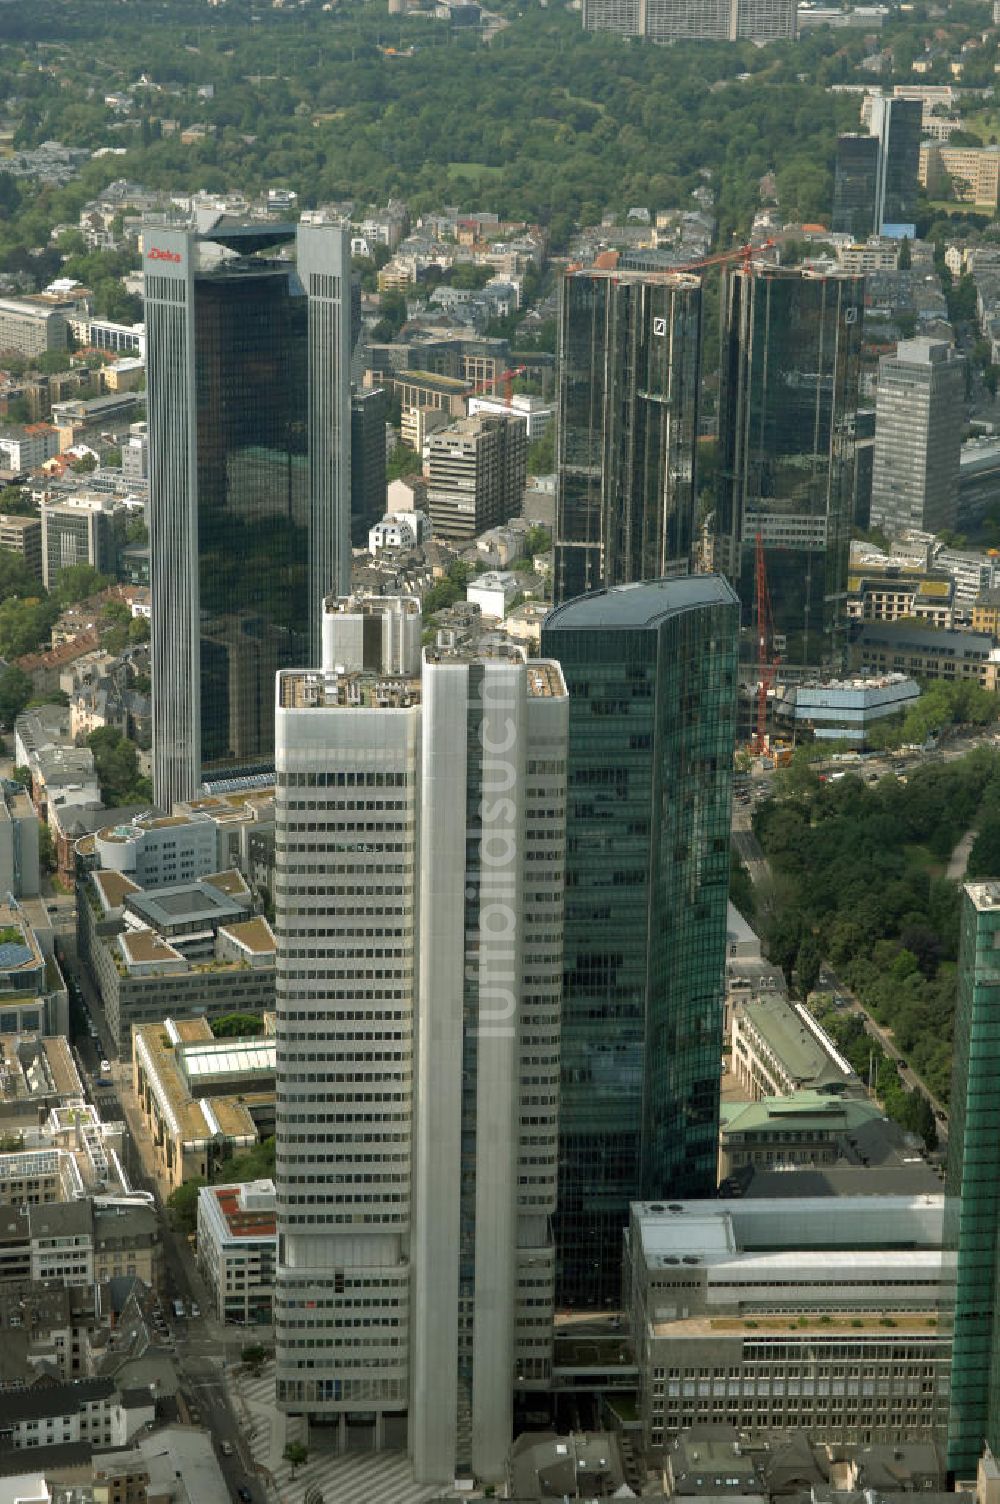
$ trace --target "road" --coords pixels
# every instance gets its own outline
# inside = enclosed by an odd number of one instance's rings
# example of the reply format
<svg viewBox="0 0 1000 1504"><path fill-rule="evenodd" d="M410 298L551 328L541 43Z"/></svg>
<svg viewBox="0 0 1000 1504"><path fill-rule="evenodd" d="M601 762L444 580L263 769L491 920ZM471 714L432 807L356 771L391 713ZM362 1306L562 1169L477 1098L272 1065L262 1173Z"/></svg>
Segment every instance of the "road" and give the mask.
<svg viewBox="0 0 1000 1504"><path fill-rule="evenodd" d="M227 1328L215 1317L212 1296L197 1267L191 1248L166 1213L151 1158L142 1152L147 1141L131 1086L130 1063L116 1058L117 1051L103 1015L98 994L68 938L61 936L65 972L81 995L100 1037L96 1041L85 1031L74 1039L73 1046L88 1094L104 1120L125 1120L125 1168L133 1187L150 1191L156 1200L161 1235L164 1278L160 1296L175 1348L181 1403L192 1422L206 1427L215 1441L218 1462L234 1499L243 1488L257 1504L266 1496L254 1467L249 1445L230 1404L225 1364L237 1361L246 1338L238 1328ZM111 1087L98 1086L102 1058L111 1062ZM187 1314L179 1319L173 1314L173 1300L183 1300ZM199 1308L199 1317L190 1316L192 1302ZM232 1455L222 1453L223 1442L232 1447Z"/></svg>

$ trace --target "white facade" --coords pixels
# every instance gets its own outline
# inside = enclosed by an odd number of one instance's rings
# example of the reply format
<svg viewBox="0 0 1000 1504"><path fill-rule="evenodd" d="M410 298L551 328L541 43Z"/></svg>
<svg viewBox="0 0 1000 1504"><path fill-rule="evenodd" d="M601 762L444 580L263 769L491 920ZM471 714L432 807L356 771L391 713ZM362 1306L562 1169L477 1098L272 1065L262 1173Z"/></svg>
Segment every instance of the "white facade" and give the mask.
<svg viewBox="0 0 1000 1504"><path fill-rule="evenodd" d="M555 1207L566 757L568 703L560 669L505 645L486 658L428 649L421 676L387 671L374 651L358 669L354 608L324 616L324 670L279 675L277 709L278 1144L276 1174L280 1259L274 1300L279 1406L291 1414L340 1416L342 1445L350 1441L351 1411L375 1412L375 1446L409 1444L418 1480L444 1484L465 1473L491 1483L502 1478L512 1435L513 1386L546 1388L551 1376L555 1262L548 1224ZM367 645L393 654L392 636L375 634Z"/></svg>
<svg viewBox="0 0 1000 1504"><path fill-rule="evenodd" d="M46 424L34 424L23 430L0 435L0 466L19 474L38 467L59 452L59 438L54 428Z"/></svg>
<svg viewBox="0 0 1000 1504"><path fill-rule="evenodd" d="M504 571L488 571L474 578L467 587L466 596L470 604L478 605L483 615L503 619L521 588L519 577L516 573Z"/></svg>
<svg viewBox="0 0 1000 1504"><path fill-rule="evenodd" d="M413 548L430 536L429 519L420 511L386 513L374 527L369 530L368 541L369 552L374 555L384 548Z"/></svg>
<svg viewBox="0 0 1000 1504"><path fill-rule="evenodd" d="M128 824L104 828L95 835L95 848L101 868L128 874L143 887L157 887L196 879L219 870L217 859L217 827L210 818L139 816Z"/></svg>
<svg viewBox="0 0 1000 1504"><path fill-rule="evenodd" d="M275 1186L269 1179L239 1184L203 1187L199 1194L197 1218L197 1259L214 1298L214 1313L222 1323L250 1325L270 1317L277 1251L275 1220Z"/></svg>

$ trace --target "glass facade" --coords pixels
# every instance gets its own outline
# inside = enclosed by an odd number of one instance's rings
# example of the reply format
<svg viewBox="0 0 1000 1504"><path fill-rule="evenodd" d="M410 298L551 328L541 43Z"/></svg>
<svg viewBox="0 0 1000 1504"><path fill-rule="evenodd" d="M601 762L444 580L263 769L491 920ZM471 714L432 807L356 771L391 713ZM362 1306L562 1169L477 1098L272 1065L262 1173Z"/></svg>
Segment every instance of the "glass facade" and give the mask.
<svg viewBox="0 0 1000 1504"><path fill-rule="evenodd" d="M556 1218L557 1304L589 1308L618 1304L623 1230L632 1200L713 1194L715 1186L735 711L738 602L729 584L715 576L697 576L611 590L570 602L553 612L542 632L542 652L562 665L570 698L563 1012L562 1017L558 1206Z"/></svg>
<svg viewBox="0 0 1000 1504"><path fill-rule="evenodd" d="M873 130L878 126L881 134L881 174L879 188L879 201L881 212L880 232L885 226L913 224L918 208L919 156L922 133L923 103L919 100L892 99L883 101L884 110L873 109Z"/></svg>
<svg viewBox="0 0 1000 1504"><path fill-rule="evenodd" d="M962 900L958 995L955 1019L946 1188L945 1247L957 1255L953 1323L953 1348L947 1467L960 1479L974 1478L985 1440L996 1453L1000 1447L1000 1349L997 1316L1000 1287L1000 1063L1000 884L967 884Z"/></svg>
<svg viewBox="0 0 1000 1504"><path fill-rule="evenodd" d="M701 306L701 287L698 278L678 273L650 274L588 270L565 275L560 288L559 407L554 599L560 603L597 588L689 571L693 543Z"/></svg>
<svg viewBox="0 0 1000 1504"><path fill-rule="evenodd" d="M833 210L831 227L834 232L852 235L858 241L864 241L875 232L876 197L878 177L879 143L877 138L869 135L849 134L838 137L836 157Z"/></svg>
<svg viewBox="0 0 1000 1504"><path fill-rule="evenodd" d="M150 223L144 227L149 419L154 797L164 809L194 794L203 777L265 769L273 764L275 671L316 659L322 597L344 586L350 559L350 437L348 239L342 227L227 224L204 234ZM297 259L278 259L278 248L294 238Z"/></svg>
<svg viewBox="0 0 1000 1504"><path fill-rule="evenodd" d="M751 623L755 602L755 553L758 534L764 547L777 650L784 662L804 666L842 666L847 571L853 506L855 446L862 334L864 278L769 272L767 268L739 269L726 277L723 295L719 463L716 496L718 560L737 584L746 626Z"/></svg>

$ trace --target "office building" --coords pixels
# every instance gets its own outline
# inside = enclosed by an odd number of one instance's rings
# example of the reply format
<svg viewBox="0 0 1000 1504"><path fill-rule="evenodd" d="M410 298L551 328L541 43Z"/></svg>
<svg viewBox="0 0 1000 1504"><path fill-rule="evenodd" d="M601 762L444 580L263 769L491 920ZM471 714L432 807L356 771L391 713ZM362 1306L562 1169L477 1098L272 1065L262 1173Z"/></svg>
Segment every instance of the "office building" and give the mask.
<svg viewBox="0 0 1000 1504"><path fill-rule="evenodd" d="M152 627L153 773L156 802L164 808L191 796L205 775L270 767L273 759L273 682L277 669L319 658L315 636L324 594L347 585L350 562L350 285L348 232L337 225L234 224L224 221L206 233L148 225L144 236L153 612ZM276 251L294 239L296 261L275 259Z"/></svg>
<svg viewBox="0 0 1000 1504"><path fill-rule="evenodd" d="M875 227L878 234L899 234L908 227L912 237L917 210L920 152L922 133L923 105L921 100L879 96L872 99L870 131L879 144L875 205Z"/></svg>
<svg viewBox="0 0 1000 1504"><path fill-rule="evenodd" d="M854 494L854 454L865 280L857 277L778 272L759 266L731 270L723 285L719 460L716 488L716 562L737 584L745 626L753 620L756 590L756 539L762 540L777 652L785 663L813 666L842 660L845 598Z"/></svg>
<svg viewBox="0 0 1000 1504"><path fill-rule="evenodd" d="M427 503L434 535L451 543L471 543L479 533L521 514L526 477L527 433L524 419L483 414L461 419L432 433L428 442L428 480Z"/></svg>
<svg viewBox="0 0 1000 1504"><path fill-rule="evenodd" d="M54 427L47 423L34 423L23 426L8 425L0 435L0 468L16 475L21 475L40 466L59 453L59 437Z"/></svg>
<svg viewBox="0 0 1000 1504"><path fill-rule="evenodd" d="M272 1303L277 1246L274 1184L269 1179L243 1183L203 1187L199 1193L197 1217L197 1254L200 1267L213 1298L214 1314L221 1323L236 1325L269 1325L272 1318Z"/></svg>
<svg viewBox="0 0 1000 1504"><path fill-rule="evenodd" d="M1000 1339L998 1326L1000 1221L1000 1043L1000 883L966 883L961 907L957 1005L955 1016L946 1185L945 1244L957 1258L952 1319L953 1360L948 1435L948 1466L958 1479L973 1478L985 1442L995 1453L1000 1445Z"/></svg>
<svg viewBox="0 0 1000 1504"><path fill-rule="evenodd" d="M920 146L919 177L921 185L926 188L928 197L935 199L952 196L958 201L985 207L995 212L1000 196L1000 147L994 144L988 147L960 147L930 142Z"/></svg>
<svg viewBox="0 0 1000 1504"><path fill-rule="evenodd" d="M734 1426L751 1443L772 1432L804 1431L812 1442L876 1444L943 1439L947 1416L951 1341L937 1315L951 1289L952 1265L942 1250L944 1197L937 1195L861 1195L662 1203L633 1206L627 1239L625 1289L639 1375L638 1405L647 1465L655 1465L679 1433L695 1426Z"/></svg>
<svg viewBox="0 0 1000 1504"><path fill-rule="evenodd" d="M875 136L852 133L838 136L835 164L834 197L831 229L836 233L852 235L857 241L864 241L878 230L875 221L876 196L878 180L879 142Z"/></svg>
<svg viewBox="0 0 1000 1504"><path fill-rule="evenodd" d="M584 0L583 23L587 30L609 30L628 36L643 37L655 42L702 39L723 41L750 40L758 44L796 36L797 14L796 0L687 0Z"/></svg>
<svg viewBox="0 0 1000 1504"><path fill-rule="evenodd" d="M280 1254L275 1299L278 1404L285 1412L336 1425L342 1446L409 1446L418 1480L443 1483L468 1474L492 1483L501 1479L511 1439L514 1387L543 1389L551 1382L554 1258L549 1227L555 1205L567 700L559 667L504 645L485 655L432 647L418 672L419 611L406 601L417 638L400 652L397 632L382 633L387 602L330 602L324 623L324 669L280 675L277 714L277 925L280 936L277 1025L277 1205ZM355 628L359 616L372 626L359 645Z"/></svg>
<svg viewBox="0 0 1000 1504"><path fill-rule="evenodd" d="M617 587L558 606L542 628L541 653L561 663L570 698L559 1197L556 1226L559 1305L607 1307L618 1300L621 1241L631 1201L712 1193L715 1187L724 974L727 940L728 852L735 714L738 602L728 582L716 576L696 576Z"/></svg>
<svg viewBox="0 0 1000 1504"><path fill-rule="evenodd" d="M870 523L891 535L910 528L932 533L955 528L957 521L961 446L966 394L966 360L945 341L920 338L899 342L895 354L881 357L879 365Z"/></svg>
<svg viewBox="0 0 1000 1504"><path fill-rule="evenodd" d="M387 393L381 388L352 392L351 403L351 542L354 547L367 547L369 531L382 517L386 509L386 422L388 410Z"/></svg>
<svg viewBox="0 0 1000 1504"><path fill-rule="evenodd" d="M42 577L41 523L38 517L29 517L7 514L0 514L0 547L20 555L33 575L40 581Z"/></svg>
<svg viewBox="0 0 1000 1504"><path fill-rule="evenodd" d="M16 299L0 299L0 352L14 352L27 357L35 357L50 350L64 351L68 343L68 323L63 314L40 302Z"/></svg>
<svg viewBox="0 0 1000 1504"><path fill-rule="evenodd" d="M40 511L42 568L43 582L47 589L56 589L61 570L83 564L92 566L101 574L113 575L115 558L112 518L114 503L112 497L87 495L67 498L63 501L43 501Z"/></svg>
<svg viewBox="0 0 1000 1504"><path fill-rule="evenodd" d="M559 408L554 579L554 598L557 604L590 590L689 572L696 504L695 448L697 439L701 296L700 279L681 273L651 274L589 269L566 274L560 285L559 348Z"/></svg>

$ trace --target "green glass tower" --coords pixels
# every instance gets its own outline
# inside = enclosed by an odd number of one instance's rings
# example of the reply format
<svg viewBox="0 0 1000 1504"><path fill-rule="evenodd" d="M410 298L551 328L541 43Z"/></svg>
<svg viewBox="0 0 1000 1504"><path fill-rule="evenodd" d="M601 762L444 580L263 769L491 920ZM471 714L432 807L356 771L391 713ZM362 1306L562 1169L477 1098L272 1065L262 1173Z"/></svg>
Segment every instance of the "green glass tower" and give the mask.
<svg viewBox="0 0 1000 1504"><path fill-rule="evenodd" d="M966 884L962 905L958 996L955 1020L946 1195L945 1244L956 1256L956 1281L953 1314L953 1355L947 1467L960 1479L974 1478L985 1441L995 1453L1000 1449L1000 1167L1000 882Z"/></svg>
<svg viewBox="0 0 1000 1504"><path fill-rule="evenodd" d="M553 610L542 629L542 653L561 662L570 698L558 1204L555 1224L558 1304L580 1308L618 1304L622 1237L631 1201L711 1194L715 1189L739 610L738 597L722 577L693 576L620 586L577 598Z"/></svg>

